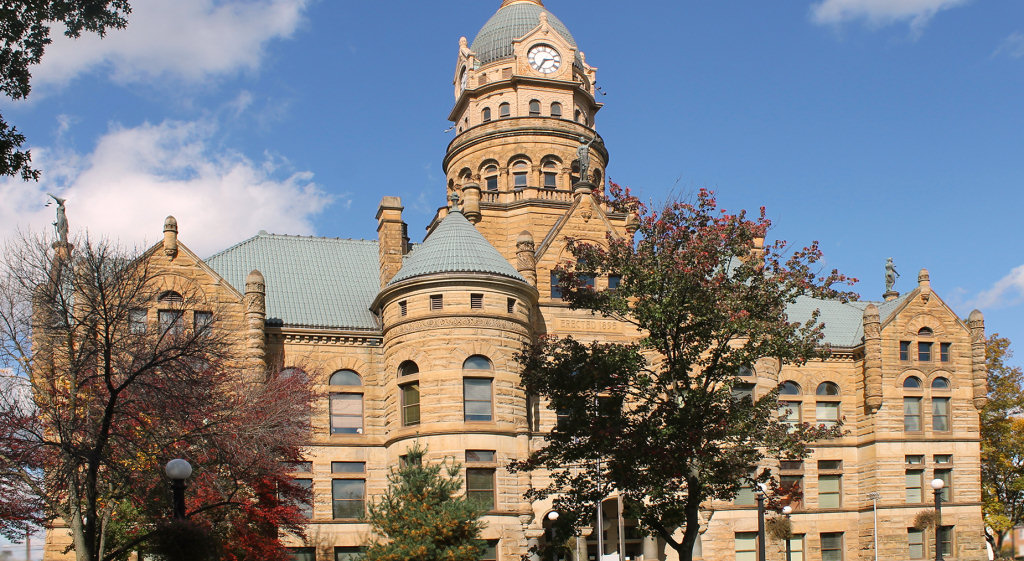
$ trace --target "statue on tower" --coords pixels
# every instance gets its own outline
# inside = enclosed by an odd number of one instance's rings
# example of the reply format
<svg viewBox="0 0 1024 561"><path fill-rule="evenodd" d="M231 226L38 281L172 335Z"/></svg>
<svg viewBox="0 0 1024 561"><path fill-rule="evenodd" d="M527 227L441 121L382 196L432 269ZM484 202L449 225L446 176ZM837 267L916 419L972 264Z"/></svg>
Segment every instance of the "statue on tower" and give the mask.
<svg viewBox="0 0 1024 561"><path fill-rule="evenodd" d="M896 280L900 275L895 269L893 258L889 257L887 260L885 267L885 277L886 291L891 292L893 291Z"/></svg>
<svg viewBox="0 0 1024 561"><path fill-rule="evenodd" d="M588 173L590 165L590 149L598 137L596 135L588 141L584 136L580 136L580 145L577 150L577 157L579 164L580 181L585 182L589 181L589 177Z"/></svg>
<svg viewBox="0 0 1024 561"><path fill-rule="evenodd" d="M68 240L69 225L66 215L65 203L66 199L58 197L50 193L48 194L57 204L56 214L57 218L53 225L54 225L59 243L66 244Z"/></svg>

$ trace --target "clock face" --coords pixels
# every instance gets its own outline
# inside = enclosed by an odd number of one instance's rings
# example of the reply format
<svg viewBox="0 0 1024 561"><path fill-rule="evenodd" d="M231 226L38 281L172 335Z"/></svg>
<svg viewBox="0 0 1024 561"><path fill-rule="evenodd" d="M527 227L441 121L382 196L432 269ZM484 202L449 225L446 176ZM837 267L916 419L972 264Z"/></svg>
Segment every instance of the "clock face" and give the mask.
<svg viewBox="0 0 1024 561"><path fill-rule="evenodd" d="M552 47L545 45L537 45L530 49L528 53L528 59L532 68L537 71L544 74L549 74L559 70L561 63L561 58L559 53Z"/></svg>

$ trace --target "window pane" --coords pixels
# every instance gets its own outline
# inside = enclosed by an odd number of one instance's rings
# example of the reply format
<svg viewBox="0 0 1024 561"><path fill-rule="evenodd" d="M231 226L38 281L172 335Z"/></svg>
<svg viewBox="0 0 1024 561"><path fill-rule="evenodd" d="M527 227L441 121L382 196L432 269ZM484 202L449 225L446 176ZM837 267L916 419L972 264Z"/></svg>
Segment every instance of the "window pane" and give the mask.
<svg viewBox="0 0 1024 561"><path fill-rule="evenodd" d="M299 501L295 503L298 508L300 513L304 518L311 519L313 514L312 501L312 496L310 496L309 500L303 501ZM295 479L294 482L297 486L307 491L311 491L312 487L312 479Z"/></svg>
<svg viewBox="0 0 1024 561"><path fill-rule="evenodd" d="M550 294L551 298L556 299L561 299L562 295L559 284L560 280L558 275L556 273L552 272L550 276L550 286L551 284Z"/></svg>
<svg viewBox="0 0 1024 561"><path fill-rule="evenodd" d="M419 406L420 400L419 384L407 384L402 387L402 401L403 405L402 410L403 426L414 425L420 423L420 410Z"/></svg>
<svg viewBox="0 0 1024 561"><path fill-rule="evenodd" d="M493 462L495 459L495 451L491 450L466 450L466 463L475 462Z"/></svg>
<svg viewBox="0 0 1024 561"><path fill-rule="evenodd" d="M842 533L822 533L821 537L822 561L842 561Z"/></svg>
<svg viewBox="0 0 1024 561"><path fill-rule="evenodd" d="M515 173L514 176L514 187L523 187L527 186L527 174L523 173Z"/></svg>
<svg viewBox="0 0 1024 561"><path fill-rule="evenodd" d="M905 431L922 431L920 413L921 397L904 397L904 427Z"/></svg>
<svg viewBox="0 0 1024 561"><path fill-rule="evenodd" d="M804 561L803 551L804 553L804 535L793 535L790 539L791 561Z"/></svg>
<svg viewBox="0 0 1024 561"><path fill-rule="evenodd" d="M351 385L356 386L361 385L361 378L357 373L351 370L339 370L332 374L329 380L329 385Z"/></svg>
<svg viewBox="0 0 1024 561"><path fill-rule="evenodd" d="M466 487L467 493L467 497L477 501L490 511L494 508L494 478L495 470L491 469L467 469L466 472L467 483Z"/></svg>
<svg viewBox="0 0 1024 561"><path fill-rule="evenodd" d="M918 361L931 361L931 349L932 343L926 342L918 342Z"/></svg>
<svg viewBox="0 0 1024 561"><path fill-rule="evenodd" d="M952 471L948 469L941 469L943 470L935 469L935 478L942 480L945 484L940 494L943 502L947 502L951 500L952 483L952 479L951 477Z"/></svg>
<svg viewBox="0 0 1024 561"><path fill-rule="evenodd" d="M488 421L492 420L491 405L491 379L467 378L464 381L464 409L466 421Z"/></svg>
<svg viewBox="0 0 1024 561"><path fill-rule="evenodd" d="M910 376L904 380L903 387L911 389L917 389L921 388L921 383L920 379L914 376Z"/></svg>
<svg viewBox="0 0 1024 561"><path fill-rule="evenodd" d="M288 548L288 551L291 561L315 561L315 548Z"/></svg>
<svg viewBox="0 0 1024 561"><path fill-rule="evenodd" d="M466 359L463 365L463 369L489 370L493 367L489 359L480 355L473 355Z"/></svg>
<svg viewBox="0 0 1024 561"><path fill-rule="evenodd" d="M335 557L334 561L358 561L362 559L362 555L365 551L365 548L361 547L335 547Z"/></svg>
<svg viewBox="0 0 1024 561"><path fill-rule="evenodd" d="M131 332L136 334L145 333L147 324L147 311L144 309L132 309L129 316L130 330Z"/></svg>
<svg viewBox="0 0 1024 561"><path fill-rule="evenodd" d="M487 540L485 549L480 561L497 561L497 551L499 540Z"/></svg>
<svg viewBox="0 0 1024 561"><path fill-rule="evenodd" d="M331 462L332 473L365 473L365 462Z"/></svg>
<svg viewBox="0 0 1024 561"><path fill-rule="evenodd" d="M944 377L938 377L933 380L932 384L932 388L940 390L946 390L950 389L950 383L948 379Z"/></svg>
<svg viewBox="0 0 1024 561"><path fill-rule="evenodd" d="M498 189L497 176L491 176L486 178L486 189L489 191L497 191Z"/></svg>
<svg viewBox="0 0 1024 561"><path fill-rule="evenodd" d="M950 355L951 343L940 343L940 362L950 362Z"/></svg>
<svg viewBox="0 0 1024 561"><path fill-rule="evenodd" d="M330 394L330 411L331 433L336 434L357 434L362 433L362 417L363 411L362 394Z"/></svg>
<svg viewBox="0 0 1024 561"><path fill-rule="evenodd" d="M757 561L757 533L753 532L741 532L735 534L735 549L737 561Z"/></svg>
<svg viewBox="0 0 1024 561"><path fill-rule="evenodd" d="M918 503L923 502L922 492L923 482L923 471L919 470L908 470L905 475L906 503Z"/></svg>
<svg viewBox="0 0 1024 561"><path fill-rule="evenodd" d="M900 361L906 361L910 360L910 355L909 357L910 349L910 341L901 341L900 343L899 356Z"/></svg>
<svg viewBox="0 0 1024 561"><path fill-rule="evenodd" d="M912 559L923 559L925 555L924 548L924 534L923 530L915 529L908 529L908 534L909 556Z"/></svg>
<svg viewBox="0 0 1024 561"><path fill-rule="evenodd" d="M181 333L183 326L183 312L175 310L171 311L163 310L158 312L158 317L160 325L161 333L169 333L174 335Z"/></svg>
<svg viewBox="0 0 1024 561"><path fill-rule="evenodd" d="M819 508L839 508L841 505L841 475L819 475Z"/></svg>
<svg viewBox="0 0 1024 561"><path fill-rule="evenodd" d="M792 381L785 381L781 386L779 392L780 395L801 395L801 390L800 385Z"/></svg>
<svg viewBox="0 0 1024 561"><path fill-rule="evenodd" d="M839 402L817 402L816 413L816 422L828 426L835 426L838 424L839 414Z"/></svg>
<svg viewBox="0 0 1024 561"><path fill-rule="evenodd" d="M839 396L840 394L839 386L832 382L822 382L818 387L816 391L816 395L831 396Z"/></svg>
<svg viewBox="0 0 1024 561"><path fill-rule="evenodd" d="M194 312L193 316L194 330L198 333L207 333L211 327L213 322L213 314L209 312Z"/></svg>
<svg viewBox="0 0 1024 561"><path fill-rule="evenodd" d="M933 430L938 431L950 431L949 420L949 398L932 398Z"/></svg>
<svg viewBox="0 0 1024 561"><path fill-rule="evenodd" d="M337 479L332 481L333 517L337 519L356 518L362 517L364 513L365 491L365 481L353 479Z"/></svg>
<svg viewBox="0 0 1024 561"><path fill-rule="evenodd" d="M943 526L940 530L940 535L941 547L943 556L952 556L953 526Z"/></svg>
<svg viewBox="0 0 1024 561"><path fill-rule="evenodd" d="M797 424L801 422L800 402L786 402L784 401L779 403L778 413L780 421L790 425L789 430L795 430Z"/></svg>

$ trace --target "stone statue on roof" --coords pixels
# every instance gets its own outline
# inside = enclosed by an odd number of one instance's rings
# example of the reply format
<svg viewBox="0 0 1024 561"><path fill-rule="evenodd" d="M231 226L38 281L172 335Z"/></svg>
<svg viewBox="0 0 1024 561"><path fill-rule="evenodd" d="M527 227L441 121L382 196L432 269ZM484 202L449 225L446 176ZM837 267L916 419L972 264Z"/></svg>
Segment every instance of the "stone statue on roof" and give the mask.
<svg viewBox="0 0 1024 561"><path fill-rule="evenodd" d="M54 224L59 243L67 243L69 227L68 221L66 215L65 203L66 199L58 197L52 194L48 193L49 196L57 202L57 207L56 212L57 218Z"/></svg>
<svg viewBox="0 0 1024 561"><path fill-rule="evenodd" d="M886 291L889 292L893 291L896 280L900 275L895 269L893 258L889 257L887 260L885 267L885 275Z"/></svg>
<svg viewBox="0 0 1024 561"><path fill-rule="evenodd" d="M577 157L579 164L580 181L589 181L588 171L590 166L590 149L598 137L596 135L588 141L584 136L580 136L580 145L577 150Z"/></svg>

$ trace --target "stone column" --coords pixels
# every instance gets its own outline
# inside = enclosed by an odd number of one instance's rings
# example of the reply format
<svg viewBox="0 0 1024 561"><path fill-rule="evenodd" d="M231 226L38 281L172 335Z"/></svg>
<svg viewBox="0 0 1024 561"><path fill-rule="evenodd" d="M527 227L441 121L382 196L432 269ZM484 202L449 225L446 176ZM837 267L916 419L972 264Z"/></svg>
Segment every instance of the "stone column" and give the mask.
<svg viewBox="0 0 1024 561"><path fill-rule="evenodd" d="M988 389L987 378L988 373L986 361L984 325L983 313L976 309L969 314L968 324L971 335L971 339L973 386L973 401L976 409L981 410L988 402L987 393Z"/></svg>
<svg viewBox="0 0 1024 561"><path fill-rule="evenodd" d="M864 366L865 388L865 402L870 413L878 412L882 404L882 349L880 329L880 314L876 304L868 304L863 314L863 320L865 343L865 361Z"/></svg>
<svg viewBox="0 0 1024 561"><path fill-rule="evenodd" d="M178 229L178 225L174 216L168 216L165 220L163 229L164 235L164 239L163 248L166 255L173 260L176 256L178 249L177 239Z"/></svg>
<svg viewBox="0 0 1024 561"><path fill-rule="evenodd" d="M643 540L643 555L644 561L660 561L661 559L659 554L658 539L651 536L645 536Z"/></svg>
<svg viewBox="0 0 1024 561"><path fill-rule="evenodd" d="M266 371L266 350L264 329L266 314L265 297L266 293L264 276L255 268L246 278L245 288L246 350L245 357L247 366L256 376Z"/></svg>
<svg viewBox="0 0 1024 561"><path fill-rule="evenodd" d="M537 287L537 279L535 245L531 232L525 230L519 234L517 241L517 271L528 281L531 286Z"/></svg>

